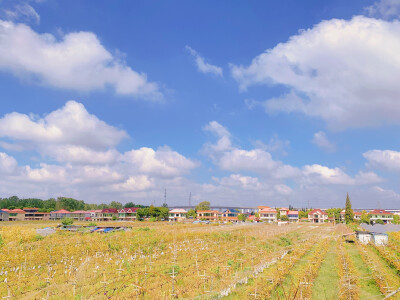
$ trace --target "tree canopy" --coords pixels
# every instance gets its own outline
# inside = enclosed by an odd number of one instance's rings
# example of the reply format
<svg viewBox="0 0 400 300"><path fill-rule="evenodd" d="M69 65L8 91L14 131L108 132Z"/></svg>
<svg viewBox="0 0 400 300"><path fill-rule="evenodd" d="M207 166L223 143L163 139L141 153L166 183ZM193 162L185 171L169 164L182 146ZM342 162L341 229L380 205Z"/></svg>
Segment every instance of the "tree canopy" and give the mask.
<svg viewBox="0 0 400 300"><path fill-rule="evenodd" d="M210 202L208 201L202 201L204 202L200 202L196 207L196 211L203 210L210 210Z"/></svg>
<svg viewBox="0 0 400 300"><path fill-rule="evenodd" d="M348 224L354 222L354 213L352 209L350 198L348 192L346 197L345 214L345 223Z"/></svg>

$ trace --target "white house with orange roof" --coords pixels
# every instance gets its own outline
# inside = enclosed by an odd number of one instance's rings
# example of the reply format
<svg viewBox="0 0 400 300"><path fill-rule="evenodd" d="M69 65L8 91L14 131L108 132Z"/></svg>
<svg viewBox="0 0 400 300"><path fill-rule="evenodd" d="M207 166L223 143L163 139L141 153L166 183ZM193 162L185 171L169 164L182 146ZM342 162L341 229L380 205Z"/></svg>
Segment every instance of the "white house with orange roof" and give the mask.
<svg viewBox="0 0 400 300"><path fill-rule="evenodd" d="M275 209L268 207L266 207L259 210L259 217L261 221L268 223L273 223L277 222L277 212Z"/></svg>
<svg viewBox="0 0 400 300"><path fill-rule="evenodd" d="M370 218L370 222L374 224L375 224L377 220L381 220L386 224L391 224L393 221L393 214L382 209L377 209L375 210L371 210L373 211L369 212Z"/></svg>
<svg viewBox="0 0 400 300"><path fill-rule="evenodd" d="M183 209L174 209L169 211L169 221L173 221L178 222L184 221L187 217L187 211Z"/></svg>
<svg viewBox="0 0 400 300"><path fill-rule="evenodd" d="M308 213L308 218L309 222L314 223L323 223L328 220L328 214L320 209L314 209Z"/></svg>
<svg viewBox="0 0 400 300"><path fill-rule="evenodd" d="M361 217L362 213L360 212L353 212L354 216L354 220L361 220ZM340 221L343 222L345 221L345 209L343 209L340 213Z"/></svg>
<svg viewBox="0 0 400 300"><path fill-rule="evenodd" d="M281 208L279 209L280 215L281 216L287 216L289 211L289 209L287 208Z"/></svg>

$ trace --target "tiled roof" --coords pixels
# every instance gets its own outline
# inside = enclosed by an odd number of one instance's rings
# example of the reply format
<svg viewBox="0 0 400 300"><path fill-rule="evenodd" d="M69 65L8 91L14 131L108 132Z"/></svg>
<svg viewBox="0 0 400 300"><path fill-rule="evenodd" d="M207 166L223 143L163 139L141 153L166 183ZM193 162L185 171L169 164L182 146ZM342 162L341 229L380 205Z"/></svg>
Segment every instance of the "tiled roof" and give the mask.
<svg viewBox="0 0 400 300"><path fill-rule="evenodd" d="M118 210L114 208L106 208L101 211L103 213L118 213Z"/></svg>
<svg viewBox="0 0 400 300"><path fill-rule="evenodd" d="M283 211L289 211L289 209L287 208L281 208L278 210Z"/></svg>
<svg viewBox="0 0 400 300"><path fill-rule="evenodd" d="M297 214L297 216L299 212L297 211L290 211L289 210L288 215L293 215Z"/></svg>
<svg viewBox="0 0 400 300"><path fill-rule="evenodd" d="M125 208L118 210L118 213L133 213L137 211L139 209L136 207L133 207L129 208Z"/></svg>
<svg viewBox="0 0 400 300"><path fill-rule="evenodd" d="M27 213L23 210L19 209L15 209L8 211L11 213L25 214Z"/></svg>
<svg viewBox="0 0 400 300"><path fill-rule="evenodd" d="M54 211L51 213L58 214L67 214L71 213L71 212L64 209L60 209L62 210Z"/></svg>
<svg viewBox="0 0 400 300"><path fill-rule="evenodd" d="M275 209L271 208L264 208L260 210L259 213L277 213L277 211Z"/></svg>
<svg viewBox="0 0 400 300"><path fill-rule="evenodd" d="M327 213L322 211L321 209L315 209L311 211L308 213L308 215L313 214L314 214L318 213L323 215L327 215Z"/></svg>
<svg viewBox="0 0 400 300"><path fill-rule="evenodd" d="M170 213L186 213L188 212L184 209L174 209L170 211L168 212Z"/></svg>
<svg viewBox="0 0 400 300"><path fill-rule="evenodd" d="M372 211L371 210L370 214L380 214L391 215L393 214L382 209L379 210L377 209Z"/></svg>

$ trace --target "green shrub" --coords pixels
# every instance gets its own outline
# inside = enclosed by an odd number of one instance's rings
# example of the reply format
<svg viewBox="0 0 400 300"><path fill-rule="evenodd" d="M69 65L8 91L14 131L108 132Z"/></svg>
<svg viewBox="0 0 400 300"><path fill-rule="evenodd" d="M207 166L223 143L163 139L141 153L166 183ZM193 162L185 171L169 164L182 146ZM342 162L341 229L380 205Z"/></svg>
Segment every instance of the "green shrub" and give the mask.
<svg viewBox="0 0 400 300"><path fill-rule="evenodd" d="M72 225L74 221L73 219L69 218L64 218L61 223L63 223L61 224L65 226L69 225Z"/></svg>
<svg viewBox="0 0 400 300"><path fill-rule="evenodd" d="M93 222L92 222L87 225L89 226L97 226L97 224Z"/></svg>
<svg viewBox="0 0 400 300"><path fill-rule="evenodd" d="M4 242L2 237L0 234L0 248L4 243Z"/></svg>

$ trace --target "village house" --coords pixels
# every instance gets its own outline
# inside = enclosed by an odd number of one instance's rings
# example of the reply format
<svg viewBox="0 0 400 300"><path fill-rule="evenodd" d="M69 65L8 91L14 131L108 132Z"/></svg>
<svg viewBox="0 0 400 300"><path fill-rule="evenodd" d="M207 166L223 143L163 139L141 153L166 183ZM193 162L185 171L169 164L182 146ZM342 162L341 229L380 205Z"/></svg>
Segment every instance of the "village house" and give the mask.
<svg viewBox="0 0 400 300"><path fill-rule="evenodd" d="M381 220L386 224L391 224L393 221L393 214L382 209L377 209L370 212L369 211L370 218L370 222L373 224L375 224L377 220Z"/></svg>
<svg viewBox="0 0 400 300"><path fill-rule="evenodd" d="M95 221L111 221L118 218L118 210L114 208L104 208L106 209L102 209L100 212L96 212L94 217L92 217L92 220Z"/></svg>
<svg viewBox="0 0 400 300"><path fill-rule="evenodd" d="M50 213L46 212L39 212L39 209L37 208L25 208L23 209L26 213L25 216L25 220L28 221L36 221L49 220L50 218Z"/></svg>
<svg viewBox="0 0 400 300"><path fill-rule="evenodd" d="M9 211L9 220L12 221L23 221L25 220L25 216L26 212L24 210L18 209L13 209Z"/></svg>
<svg viewBox="0 0 400 300"><path fill-rule="evenodd" d="M4 209L0 209L0 221L9 221L9 212Z"/></svg>
<svg viewBox="0 0 400 300"><path fill-rule="evenodd" d="M297 211L288 211L287 214L289 221L289 222L294 223L300 222L299 221L299 212Z"/></svg>
<svg viewBox="0 0 400 300"><path fill-rule="evenodd" d="M328 220L328 214L320 209L314 209L308 213L308 220L312 223L323 223Z"/></svg>
<svg viewBox="0 0 400 300"><path fill-rule="evenodd" d="M268 223L273 223L277 222L277 211L274 209L269 207L265 207L260 210L259 211L259 217L261 221Z"/></svg>
<svg viewBox="0 0 400 300"><path fill-rule="evenodd" d="M71 214L71 212L64 209L63 209L56 211L52 211L50 214L50 219L53 220L59 220L65 218L69 218Z"/></svg>
<svg viewBox="0 0 400 300"><path fill-rule="evenodd" d="M228 209L222 213L221 216L222 221L227 222L236 222L238 221L238 217L239 211L235 209Z"/></svg>
<svg viewBox="0 0 400 300"><path fill-rule="evenodd" d="M279 210L281 218L283 216L287 216L289 211L289 209L287 208L280 208Z"/></svg>
<svg viewBox="0 0 400 300"><path fill-rule="evenodd" d="M124 221L132 221L136 220L136 211L139 209L135 207L131 207L129 208L125 208L118 210L118 219Z"/></svg>
<svg viewBox="0 0 400 300"><path fill-rule="evenodd" d="M187 217L187 211L183 209L174 209L169 211L169 221L172 222L180 222L184 221Z"/></svg>
<svg viewBox="0 0 400 300"><path fill-rule="evenodd" d="M77 221L85 221L90 220L91 216L91 215L90 211L78 210L79 211L75 211L71 212L70 217L71 218Z"/></svg>
<svg viewBox="0 0 400 300"><path fill-rule="evenodd" d="M201 210L197 211L197 219L201 220L205 220L215 222L220 220L221 214L219 211L213 210Z"/></svg>

